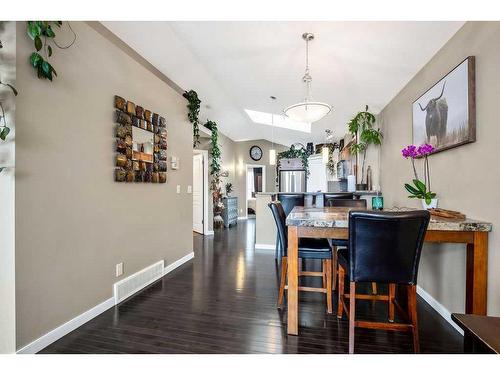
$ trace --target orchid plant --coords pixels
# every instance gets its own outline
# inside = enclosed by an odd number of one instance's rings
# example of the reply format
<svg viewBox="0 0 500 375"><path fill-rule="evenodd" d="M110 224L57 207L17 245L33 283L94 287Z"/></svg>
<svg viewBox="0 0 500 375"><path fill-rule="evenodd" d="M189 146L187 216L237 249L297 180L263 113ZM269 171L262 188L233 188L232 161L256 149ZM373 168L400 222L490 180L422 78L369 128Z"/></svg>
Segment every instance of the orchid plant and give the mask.
<svg viewBox="0 0 500 375"><path fill-rule="evenodd" d="M425 200L426 204L430 204L432 199L436 197L436 193L431 191L430 170L428 156L434 151L434 147L429 144L424 144L419 146L409 145L401 150L403 157L411 160L414 175L413 184L404 184L405 188L410 194L409 198L417 198ZM419 179L415 163L415 159L424 158L423 169L424 182Z"/></svg>

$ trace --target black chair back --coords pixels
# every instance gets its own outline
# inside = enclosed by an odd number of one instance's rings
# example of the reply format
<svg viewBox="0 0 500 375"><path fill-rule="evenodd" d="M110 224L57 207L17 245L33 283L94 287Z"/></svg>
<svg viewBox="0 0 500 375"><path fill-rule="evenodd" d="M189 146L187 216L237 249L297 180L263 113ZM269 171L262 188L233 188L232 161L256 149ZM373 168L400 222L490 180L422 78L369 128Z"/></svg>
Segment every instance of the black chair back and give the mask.
<svg viewBox="0 0 500 375"><path fill-rule="evenodd" d="M323 194L323 198L324 206L326 207L329 199L351 199L351 201L354 197L354 195L353 193L345 192L339 192L337 193L325 193Z"/></svg>
<svg viewBox="0 0 500 375"><path fill-rule="evenodd" d="M278 194L278 201L281 202L282 207L285 213L285 217L288 215L295 206L304 206L304 194L297 194L292 193L288 194Z"/></svg>
<svg viewBox="0 0 500 375"><path fill-rule="evenodd" d="M275 201L268 204L271 210L276 224L278 236L279 241L278 242L279 249L282 256L287 256L287 246L288 242L286 222L286 214L281 203L279 201Z"/></svg>
<svg viewBox="0 0 500 375"><path fill-rule="evenodd" d="M429 212L425 210L418 211L396 212L352 211L349 214L349 275L351 282L379 282L383 283L416 284L420 257L425 235L430 218Z"/></svg>
<svg viewBox="0 0 500 375"><path fill-rule="evenodd" d="M365 208L367 207L367 203L366 199L338 199L332 198L327 201L327 202L325 206L336 207L354 207L360 209Z"/></svg>

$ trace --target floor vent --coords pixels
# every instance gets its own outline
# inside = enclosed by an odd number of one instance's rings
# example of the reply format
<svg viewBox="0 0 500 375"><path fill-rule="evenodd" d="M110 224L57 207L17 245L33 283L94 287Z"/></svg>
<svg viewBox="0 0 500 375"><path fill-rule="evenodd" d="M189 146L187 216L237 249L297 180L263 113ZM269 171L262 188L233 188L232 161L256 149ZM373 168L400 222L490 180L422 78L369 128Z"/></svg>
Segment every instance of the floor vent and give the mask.
<svg viewBox="0 0 500 375"><path fill-rule="evenodd" d="M114 294L115 304L119 303L163 276L164 268L164 261L162 260L135 273L121 280L114 284Z"/></svg>

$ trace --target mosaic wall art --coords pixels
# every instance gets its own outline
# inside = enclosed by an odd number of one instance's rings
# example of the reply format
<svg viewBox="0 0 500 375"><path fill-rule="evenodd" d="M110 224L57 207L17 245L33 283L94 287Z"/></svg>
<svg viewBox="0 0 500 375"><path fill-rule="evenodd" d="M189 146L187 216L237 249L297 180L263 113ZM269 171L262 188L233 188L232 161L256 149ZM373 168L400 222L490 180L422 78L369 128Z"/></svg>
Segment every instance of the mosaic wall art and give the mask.
<svg viewBox="0 0 500 375"><path fill-rule="evenodd" d="M166 183L167 161L167 131L165 118L119 96L115 96L116 120L116 127L115 134L116 138L115 181L120 182Z"/></svg>

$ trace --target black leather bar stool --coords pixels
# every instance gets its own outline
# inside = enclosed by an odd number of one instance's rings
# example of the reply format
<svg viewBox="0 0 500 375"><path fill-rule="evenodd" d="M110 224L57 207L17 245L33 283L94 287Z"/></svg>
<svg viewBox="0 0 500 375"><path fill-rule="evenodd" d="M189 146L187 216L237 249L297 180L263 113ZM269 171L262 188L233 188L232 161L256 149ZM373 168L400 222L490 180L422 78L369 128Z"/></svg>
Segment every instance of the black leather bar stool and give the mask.
<svg viewBox="0 0 500 375"><path fill-rule="evenodd" d="M325 208L328 204L328 200L333 199L345 199L350 200L354 199L354 195L353 193L345 192L340 192L336 193L323 193L323 204Z"/></svg>
<svg viewBox="0 0 500 375"><path fill-rule="evenodd" d="M349 246L338 251L339 298L337 316L341 319L344 309L349 319L349 353L354 353L354 327L405 331L411 331L413 335L414 352L419 352L419 343L416 298L416 288L419 262L425 235L430 218L429 212L425 210L418 211L394 212L354 211L349 212ZM355 319L355 305L356 299L364 299L388 302L388 317L389 323L383 322L363 321ZM356 293L356 286L357 282L376 282L389 284L389 295L365 295ZM406 313L396 301L396 285L403 285L407 290L408 308ZM394 323L394 307L406 317L409 323ZM347 273L350 282L348 295L344 290L344 278ZM349 309L344 301L349 297Z"/></svg>
<svg viewBox="0 0 500 375"><path fill-rule="evenodd" d="M277 195L277 200L281 202L283 209L285 213L285 218L295 206L304 206L304 194L290 193L283 193ZM279 254L280 250L279 240L279 236L277 236L276 244L275 257L277 259L282 256L283 253Z"/></svg>
<svg viewBox="0 0 500 375"><path fill-rule="evenodd" d="M329 198L325 206L334 207L352 207L358 209L366 209L367 205L366 199L357 199ZM329 241L333 248L333 290L337 289L336 288L337 280L337 247L348 247L348 239L330 239ZM377 295L377 288L376 283L372 283L372 293Z"/></svg>
<svg viewBox="0 0 500 375"><path fill-rule="evenodd" d="M327 304L327 312L331 314L333 310L332 303L332 250L327 239L300 238L298 246L298 255L299 259L322 259L322 272L303 271L299 270L299 276L313 276L322 277L323 281L322 288L308 287L299 287L299 291L321 292L326 294ZM272 202L268 204L272 212L277 228L282 257L282 263L278 302L278 308L282 304L284 292L286 288L287 264L288 234L286 224L286 214L280 202Z"/></svg>

